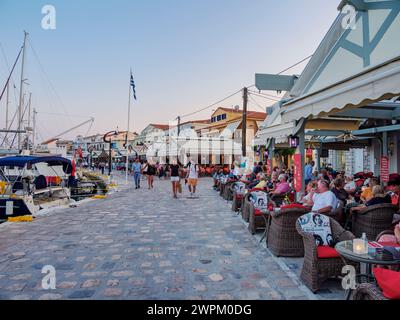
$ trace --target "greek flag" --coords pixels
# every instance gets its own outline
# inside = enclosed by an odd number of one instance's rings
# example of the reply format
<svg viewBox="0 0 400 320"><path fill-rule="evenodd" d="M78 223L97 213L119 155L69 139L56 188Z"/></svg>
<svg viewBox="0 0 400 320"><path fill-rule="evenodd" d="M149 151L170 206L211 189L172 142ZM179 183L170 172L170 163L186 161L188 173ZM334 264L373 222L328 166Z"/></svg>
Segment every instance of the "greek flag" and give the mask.
<svg viewBox="0 0 400 320"><path fill-rule="evenodd" d="M137 100L135 86L134 77L133 79L132 71L131 74L130 82L133 92L134 99Z"/></svg>

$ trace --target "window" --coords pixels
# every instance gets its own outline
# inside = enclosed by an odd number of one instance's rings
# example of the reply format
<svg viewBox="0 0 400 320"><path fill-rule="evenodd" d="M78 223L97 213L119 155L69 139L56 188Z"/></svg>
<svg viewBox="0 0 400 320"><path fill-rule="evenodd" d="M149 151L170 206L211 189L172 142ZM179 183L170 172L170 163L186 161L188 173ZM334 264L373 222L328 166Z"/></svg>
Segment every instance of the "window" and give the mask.
<svg viewBox="0 0 400 320"><path fill-rule="evenodd" d="M226 120L227 116L226 114L222 114L222 120Z"/></svg>
<svg viewBox="0 0 400 320"><path fill-rule="evenodd" d="M223 116L219 115L217 117L217 121L221 121L222 117Z"/></svg>

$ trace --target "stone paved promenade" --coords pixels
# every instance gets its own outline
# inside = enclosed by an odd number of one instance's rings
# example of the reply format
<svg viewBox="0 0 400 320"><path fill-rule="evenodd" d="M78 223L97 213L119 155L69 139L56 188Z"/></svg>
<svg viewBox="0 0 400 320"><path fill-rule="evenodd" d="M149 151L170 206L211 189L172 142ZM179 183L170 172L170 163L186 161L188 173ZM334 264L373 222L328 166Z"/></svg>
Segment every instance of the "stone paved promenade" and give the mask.
<svg viewBox="0 0 400 320"><path fill-rule="evenodd" d="M67 208L36 219L33 223L7 224L0 225L0 299L223 299L314 299L322 297L311 294L281 260L275 258L249 233L239 217L229 209L229 205L210 189L211 179L201 179L198 199L189 199L187 191L177 200L171 198L169 181L156 181L154 190L150 191L144 188L140 190L126 189L112 195L105 199L79 204L78 208ZM56 268L56 290L42 290L42 267L50 264Z"/></svg>

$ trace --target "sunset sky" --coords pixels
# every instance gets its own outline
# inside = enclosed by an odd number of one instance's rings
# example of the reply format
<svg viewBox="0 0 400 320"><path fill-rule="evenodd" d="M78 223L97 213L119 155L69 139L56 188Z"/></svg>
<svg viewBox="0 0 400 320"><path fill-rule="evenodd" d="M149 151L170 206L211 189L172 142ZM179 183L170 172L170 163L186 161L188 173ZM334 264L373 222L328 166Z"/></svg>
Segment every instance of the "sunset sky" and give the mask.
<svg viewBox="0 0 400 320"><path fill-rule="evenodd" d="M48 0L44 1L28 0L0 0L0 90L4 85L10 69L23 42L23 29L30 33L30 44L27 48L26 76L29 84L25 93L33 92L33 105L38 111L38 126L40 139L47 139L94 116L95 122L90 133L100 133L118 128L125 131L127 123L129 71L132 66L135 79L138 99L132 103L132 123L135 131L140 131L149 123L167 123L180 115L189 113L205 107L245 86L254 84L254 73L276 73L312 54L336 17L338 1L322 0L249 0L156 0L137 1L120 0L108 1ZM56 30L45 30L41 28L42 7L49 4L56 8ZM250 101L250 109L258 111L274 102L259 98ZM241 103L240 93L219 106L230 107ZM214 107L184 120L209 118ZM79 134L87 134L88 125L69 134L64 138L73 138ZM4 128L5 100L0 105L0 126ZM17 92L11 90L11 108L14 113L16 106ZM20 65L12 78L19 89ZM302 64L287 74L299 74L306 64Z"/></svg>

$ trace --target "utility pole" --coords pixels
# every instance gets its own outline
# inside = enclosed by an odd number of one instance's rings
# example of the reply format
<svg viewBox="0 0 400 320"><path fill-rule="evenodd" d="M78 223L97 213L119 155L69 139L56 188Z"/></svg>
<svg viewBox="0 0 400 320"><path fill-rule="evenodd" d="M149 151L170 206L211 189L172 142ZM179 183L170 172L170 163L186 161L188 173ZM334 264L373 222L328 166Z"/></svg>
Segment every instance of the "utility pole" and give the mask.
<svg viewBox="0 0 400 320"><path fill-rule="evenodd" d="M181 121L181 117L179 116L177 117L178 123L178 127L177 125L178 133L178 137L179 139L180 131Z"/></svg>
<svg viewBox="0 0 400 320"><path fill-rule="evenodd" d="M24 41L23 45L22 62L21 71L20 92L20 96L18 110L18 149L20 152L21 148L21 141L22 143L21 137L21 133L20 131L22 130L21 126L22 122L23 98L23 84L25 80L24 77L24 66L25 62L26 44L28 34L25 30L24 33Z"/></svg>
<svg viewBox="0 0 400 320"><path fill-rule="evenodd" d="M246 86L243 90L243 107L242 126L242 156L245 157L246 157L247 152L246 148L247 140L246 142L247 128L247 114L248 94L248 89Z"/></svg>

